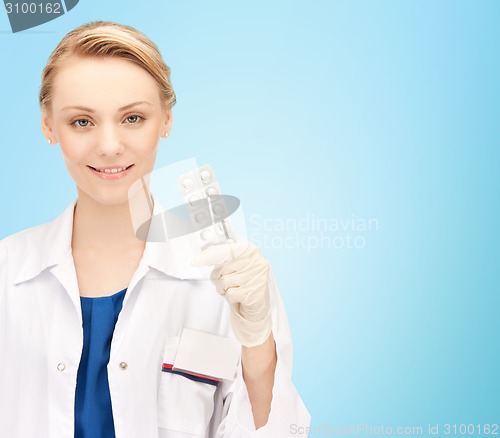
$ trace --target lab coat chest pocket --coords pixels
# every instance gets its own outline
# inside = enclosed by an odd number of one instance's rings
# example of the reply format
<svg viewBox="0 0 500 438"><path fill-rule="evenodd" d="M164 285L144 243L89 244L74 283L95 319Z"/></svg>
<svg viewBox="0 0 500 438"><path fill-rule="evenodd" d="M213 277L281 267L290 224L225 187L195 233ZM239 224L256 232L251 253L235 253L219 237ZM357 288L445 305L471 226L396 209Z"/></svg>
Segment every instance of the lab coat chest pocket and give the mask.
<svg viewBox="0 0 500 438"><path fill-rule="evenodd" d="M214 410L214 396L218 383L185 373L172 371L171 366L173 362L179 338L168 336L164 353L158 399L158 426L164 429L186 433L204 438Z"/></svg>

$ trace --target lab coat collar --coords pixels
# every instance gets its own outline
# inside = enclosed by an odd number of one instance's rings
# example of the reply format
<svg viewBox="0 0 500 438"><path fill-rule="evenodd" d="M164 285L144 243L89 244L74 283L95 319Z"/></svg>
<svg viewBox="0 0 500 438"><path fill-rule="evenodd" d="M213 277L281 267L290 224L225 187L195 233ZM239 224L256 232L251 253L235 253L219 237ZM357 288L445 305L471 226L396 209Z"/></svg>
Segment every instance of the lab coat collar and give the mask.
<svg viewBox="0 0 500 438"><path fill-rule="evenodd" d="M32 279L48 268L66 263L70 260L73 262L71 244L72 239L74 211L77 200L75 199L60 216L51 222L31 229L27 231L28 248L24 262L15 279L16 284ZM198 268L191 266L190 261L195 254L193 247L196 243L192 236L185 236L163 242L153 242L147 241L140 264L148 266L169 276L181 279L207 279L210 275L209 267ZM161 213L162 209L158 202L154 203L153 217Z"/></svg>
<svg viewBox="0 0 500 438"><path fill-rule="evenodd" d="M76 199L66 209L61 215L51 222L23 231L25 239L21 242L27 247L22 249L26 255L24 262L15 279L15 284L30 280L38 275L47 268L62 264L71 257L71 248L73 217L74 208L76 204Z"/></svg>

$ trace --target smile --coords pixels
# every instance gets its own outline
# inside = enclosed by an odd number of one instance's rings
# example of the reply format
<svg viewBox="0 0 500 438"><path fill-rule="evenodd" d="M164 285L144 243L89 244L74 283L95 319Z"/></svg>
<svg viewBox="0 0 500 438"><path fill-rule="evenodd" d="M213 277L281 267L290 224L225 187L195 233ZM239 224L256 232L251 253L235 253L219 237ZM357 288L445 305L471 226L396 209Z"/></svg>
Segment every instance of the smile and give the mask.
<svg viewBox="0 0 500 438"><path fill-rule="evenodd" d="M130 166L118 167L98 168L97 168L90 166L93 170L100 172L111 173L116 173L124 171L131 167L133 165L128 165Z"/></svg>
<svg viewBox="0 0 500 438"><path fill-rule="evenodd" d="M88 165L87 166L93 173L106 179L114 179L128 174L128 170L134 165L132 164L128 166L117 166L99 167L95 167Z"/></svg>

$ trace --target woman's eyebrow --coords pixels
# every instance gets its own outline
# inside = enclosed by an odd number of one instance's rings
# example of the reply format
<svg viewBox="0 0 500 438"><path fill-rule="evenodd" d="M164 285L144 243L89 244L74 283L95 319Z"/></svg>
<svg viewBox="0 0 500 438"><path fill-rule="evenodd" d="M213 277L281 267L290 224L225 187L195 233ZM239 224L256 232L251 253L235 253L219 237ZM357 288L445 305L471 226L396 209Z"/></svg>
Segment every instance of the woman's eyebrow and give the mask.
<svg viewBox="0 0 500 438"><path fill-rule="evenodd" d="M87 107L81 106L67 106L62 109L63 111L66 110L74 109L83 111L91 113L95 113L95 110ZM138 105L142 104L146 104L152 106L154 105L147 101L139 101L127 105L118 109L119 112L126 110Z"/></svg>

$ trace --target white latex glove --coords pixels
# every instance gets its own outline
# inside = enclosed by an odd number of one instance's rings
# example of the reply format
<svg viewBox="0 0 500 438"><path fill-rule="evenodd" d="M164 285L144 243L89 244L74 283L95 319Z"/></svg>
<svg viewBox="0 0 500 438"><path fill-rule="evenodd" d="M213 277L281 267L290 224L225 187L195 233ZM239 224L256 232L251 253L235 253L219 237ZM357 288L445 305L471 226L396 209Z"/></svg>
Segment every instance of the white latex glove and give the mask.
<svg viewBox="0 0 500 438"><path fill-rule="evenodd" d="M215 265L210 277L215 286L218 293L225 297L231 308L230 318L234 334L242 345L252 347L264 343L270 334L272 328L271 311L268 280L269 264L256 247L248 242L230 242L210 246L192 260L192 266L208 266Z"/></svg>

